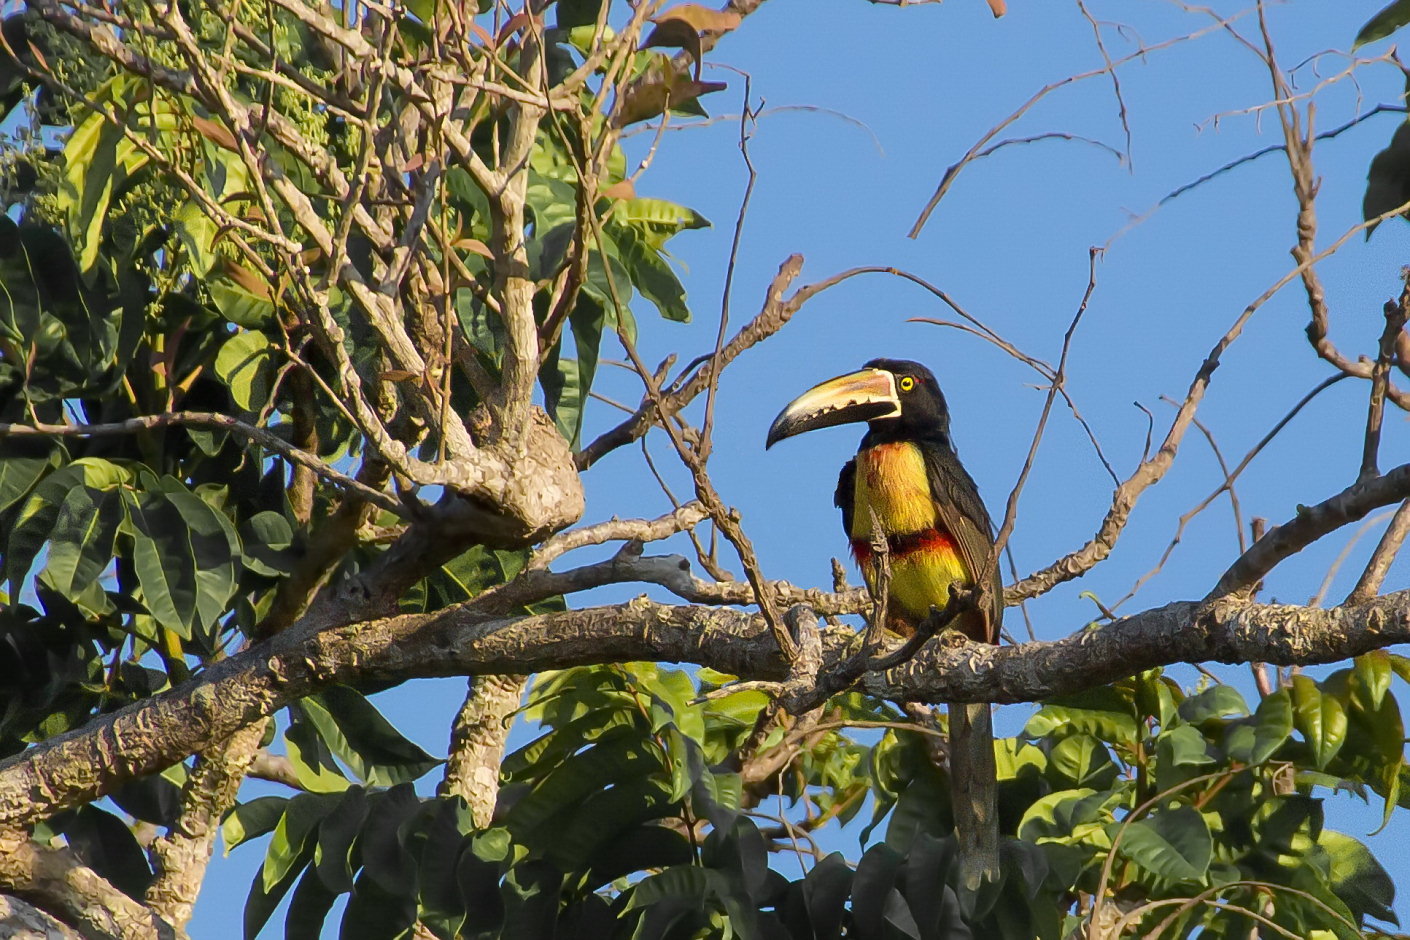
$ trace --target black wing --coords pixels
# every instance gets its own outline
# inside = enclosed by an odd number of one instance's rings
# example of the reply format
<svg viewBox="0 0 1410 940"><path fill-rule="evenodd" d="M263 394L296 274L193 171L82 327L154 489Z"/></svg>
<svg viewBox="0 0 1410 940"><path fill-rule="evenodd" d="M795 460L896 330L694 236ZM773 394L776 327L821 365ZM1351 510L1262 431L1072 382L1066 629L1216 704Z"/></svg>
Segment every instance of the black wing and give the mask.
<svg viewBox="0 0 1410 940"><path fill-rule="evenodd" d="M927 441L922 450L940 522L954 539L966 569L976 576L984 569L994 544L993 526L975 483L963 467L953 449L945 444ZM996 560L990 582L991 594L983 633L988 642L997 643L1002 620L1003 602L1002 581Z"/></svg>
<svg viewBox="0 0 1410 940"><path fill-rule="evenodd" d="M842 511L844 534L850 538L852 530L853 500L854 500L856 463L855 459L849 459L845 464L840 473L837 488L834 495L834 504Z"/></svg>

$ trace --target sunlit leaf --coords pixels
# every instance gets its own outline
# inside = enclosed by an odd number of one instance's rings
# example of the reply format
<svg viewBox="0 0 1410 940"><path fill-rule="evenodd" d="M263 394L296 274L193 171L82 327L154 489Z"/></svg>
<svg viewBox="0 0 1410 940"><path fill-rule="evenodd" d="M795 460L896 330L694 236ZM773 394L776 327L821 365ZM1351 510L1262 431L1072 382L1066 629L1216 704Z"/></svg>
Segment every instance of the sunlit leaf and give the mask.
<svg viewBox="0 0 1410 940"><path fill-rule="evenodd" d="M260 411L268 401L273 358L269 339L257 330L239 330L222 345L215 363L216 372L227 385L233 399L240 408L247 411Z"/></svg>
<svg viewBox="0 0 1410 940"><path fill-rule="evenodd" d="M1324 768L1345 742L1348 724L1345 709L1335 697L1323 693L1313 679L1304 675L1295 675L1292 681L1291 693L1295 726L1311 749L1315 766L1319 769Z"/></svg>

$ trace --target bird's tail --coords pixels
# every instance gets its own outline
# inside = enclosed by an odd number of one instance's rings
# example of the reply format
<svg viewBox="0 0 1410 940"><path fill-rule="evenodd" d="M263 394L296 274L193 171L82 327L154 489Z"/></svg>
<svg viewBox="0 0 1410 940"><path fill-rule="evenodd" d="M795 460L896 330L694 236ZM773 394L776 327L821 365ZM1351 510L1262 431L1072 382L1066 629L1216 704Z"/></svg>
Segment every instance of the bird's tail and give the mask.
<svg viewBox="0 0 1410 940"><path fill-rule="evenodd" d="M950 748L950 769L953 811L959 848L962 884L971 891L977 890L983 882L996 879L999 871L995 752L990 704L957 704L949 706Z"/></svg>

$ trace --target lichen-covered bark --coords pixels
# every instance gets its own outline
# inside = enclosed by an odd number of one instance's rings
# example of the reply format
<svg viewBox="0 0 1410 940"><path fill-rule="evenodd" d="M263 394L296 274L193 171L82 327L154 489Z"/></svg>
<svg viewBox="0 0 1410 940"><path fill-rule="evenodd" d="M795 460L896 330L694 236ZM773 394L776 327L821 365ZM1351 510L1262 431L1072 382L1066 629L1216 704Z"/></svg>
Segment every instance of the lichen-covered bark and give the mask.
<svg viewBox="0 0 1410 940"><path fill-rule="evenodd" d="M467 803L477 828L491 827L498 795L500 767L512 717L519 707L525 685L525 677L516 675L484 675L473 678L465 701L452 727L448 760L440 791L442 795L460 795Z"/></svg>
<svg viewBox="0 0 1410 940"><path fill-rule="evenodd" d="M0 940L82 940L81 936L70 927L58 921L32 905L18 898L0 896Z"/></svg>
<svg viewBox="0 0 1410 940"><path fill-rule="evenodd" d="M364 621L314 632L302 625L211 667L200 678L101 718L0 763L0 826L14 826L61 807L75 805L109 792L126 779L154 772L204 748L315 689L337 682L397 681L430 676L533 673L542 669L639 660L694 663L748 678L778 680L786 675L785 665L762 618L740 610L701 606L668 606L640 598L627 604L521 617L488 617L469 604L440 612ZM1398 592L1364 604L1325 610L1229 600L1209 605L1180 601L1054 641L1004 647L970 644L954 647L932 641L912 662L862 679L870 693L900 700L960 702L1034 700L1110 682L1142 670L1177 662L1264 662L1286 665L1332 662L1410 639L1410 592ZM851 652L851 632L830 630L823 637L820 677Z"/></svg>
<svg viewBox="0 0 1410 940"><path fill-rule="evenodd" d="M169 832L152 843L151 852L157 864L157 875L146 894L146 901L156 913L173 925L184 926L188 921L202 885L222 816L234 803L237 791L261 742L267 720L259 720L238 730L223 742L203 751L183 789L181 813Z"/></svg>
<svg viewBox="0 0 1410 940"><path fill-rule="evenodd" d="M30 840L27 834L13 831L0 832L0 883L6 884L6 890L61 918L88 940L174 940L185 937L184 933L164 922L144 905L130 898L81 863L66 849L45 848Z"/></svg>

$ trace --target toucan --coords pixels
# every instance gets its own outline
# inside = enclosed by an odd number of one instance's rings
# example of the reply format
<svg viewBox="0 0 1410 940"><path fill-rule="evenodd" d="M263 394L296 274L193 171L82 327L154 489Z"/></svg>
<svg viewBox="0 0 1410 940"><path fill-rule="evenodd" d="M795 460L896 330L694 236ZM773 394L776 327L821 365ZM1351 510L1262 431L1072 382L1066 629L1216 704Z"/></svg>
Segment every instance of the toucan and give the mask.
<svg viewBox="0 0 1410 940"><path fill-rule="evenodd" d="M997 564L989 559L994 543L991 521L974 482L960 462L951 439L949 410L932 371L911 360L873 359L859 371L833 378L813 387L785 407L769 429L765 447L806 431L862 421L869 425L855 457L843 466L835 495L853 555L871 592L876 595L880 566L873 563L879 539L884 537L889 571L885 628L908 637L936 610L948 606L951 584L971 585L988 570L990 582L982 608L965 611L949 625L976 642L997 643L1002 615L1002 593ZM972 890L998 876L998 840L995 802L996 772L990 705L984 703L949 706L950 777L963 885Z"/></svg>

